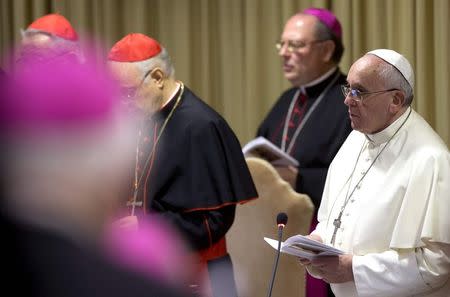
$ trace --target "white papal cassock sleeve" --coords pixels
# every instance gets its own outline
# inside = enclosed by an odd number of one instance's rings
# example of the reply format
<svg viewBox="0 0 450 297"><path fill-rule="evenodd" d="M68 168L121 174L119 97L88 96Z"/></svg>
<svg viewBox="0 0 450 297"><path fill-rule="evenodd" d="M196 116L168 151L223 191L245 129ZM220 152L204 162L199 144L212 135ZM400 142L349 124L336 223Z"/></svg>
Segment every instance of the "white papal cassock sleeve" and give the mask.
<svg viewBox="0 0 450 297"><path fill-rule="evenodd" d="M380 253L353 257L353 270L358 296L362 297L369 296L373 297L378 296L382 297L391 296L406 296L433 291L444 285L449 280L450 266L450 245L442 243L430 243L429 241L425 247L413 249L393 250Z"/></svg>

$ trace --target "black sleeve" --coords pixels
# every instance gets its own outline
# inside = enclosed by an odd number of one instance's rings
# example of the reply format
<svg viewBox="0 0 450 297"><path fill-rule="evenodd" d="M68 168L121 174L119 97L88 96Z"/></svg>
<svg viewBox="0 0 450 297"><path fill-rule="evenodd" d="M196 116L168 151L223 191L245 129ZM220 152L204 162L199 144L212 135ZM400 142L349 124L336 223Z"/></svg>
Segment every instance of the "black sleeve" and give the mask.
<svg viewBox="0 0 450 297"><path fill-rule="evenodd" d="M301 161L295 188L296 191L300 193L305 193L309 195L317 211L319 208L329 166L345 140L352 130L349 119L342 119L343 124L337 127L330 136L331 140L326 148L317 152L321 159L320 166L301 167Z"/></svg>
<svg viewBox="0 0 450 297"><path fill-rule="evenodd" d="M328 168L299 168L298 178L296 184L296 192L303 193L308 193L313 203L316 210L319 208L322 194L327 174Z"/></svg>
<svg viewBox="0 0 450 297"><path fill-rule="evenodd" d="M190 245L195 250L199 250L207 248L222 238L230 228L234 220L235 210L236 205L230 205L214 210L207 210L187 212L181 212L168 211L161 213L162 216L177 227Z"/></svg>

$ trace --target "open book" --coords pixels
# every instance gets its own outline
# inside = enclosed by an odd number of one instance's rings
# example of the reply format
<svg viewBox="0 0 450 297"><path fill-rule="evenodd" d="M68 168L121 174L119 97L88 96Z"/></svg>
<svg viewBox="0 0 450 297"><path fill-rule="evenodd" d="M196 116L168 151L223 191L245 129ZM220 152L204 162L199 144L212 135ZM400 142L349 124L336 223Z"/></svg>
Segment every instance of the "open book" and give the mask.
<svg viewBox="0 0 450 297"><path fill-rule="evenodd" d="M254 156L262 158L266 160L274 165L283 166L291 166L298 167L299 165L298 161L271 142L265 138L260 136L247 143L243 148L243 152L244 156Z"/></svg>
<svg viewBox="0 0 450 297"><path fill-rule="evenodd" d="M310 260L317 257L326 256L336 256L344 253L344 252L331 246L324 244L301 235L296 235L289 238L285 241L281 243L281 252L292 255L308 259ZM278 247L278 241L270 238L264 237L264 240L271 246L275 249L279 248Z"/></svg>

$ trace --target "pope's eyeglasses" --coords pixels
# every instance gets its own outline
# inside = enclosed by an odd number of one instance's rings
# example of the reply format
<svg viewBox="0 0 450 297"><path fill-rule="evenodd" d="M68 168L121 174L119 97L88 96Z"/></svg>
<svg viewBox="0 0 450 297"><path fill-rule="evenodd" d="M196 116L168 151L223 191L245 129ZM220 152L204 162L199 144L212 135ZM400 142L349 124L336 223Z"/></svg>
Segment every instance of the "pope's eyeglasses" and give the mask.
<svg viewBox="0 0 450 297"><path fill-rule="evenodd" d="M367 91L361 91L357 89L351 88L350 86L346 85L341 85L341 89L345 97L349 97L354 100L360 102L364 100L364 98L366 98L371 95L379 94L393 91L397 90L399 90L394 88L385 90L375 91L371 92Z"/></svg>

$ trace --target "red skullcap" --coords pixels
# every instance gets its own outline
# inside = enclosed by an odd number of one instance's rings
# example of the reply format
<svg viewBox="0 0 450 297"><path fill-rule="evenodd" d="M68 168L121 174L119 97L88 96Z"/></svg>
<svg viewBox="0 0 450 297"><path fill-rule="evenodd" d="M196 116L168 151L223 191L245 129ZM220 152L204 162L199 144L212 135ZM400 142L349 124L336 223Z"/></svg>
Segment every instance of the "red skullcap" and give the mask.
<svg viewBox="0 0 450 297"><path fill-rule="evenodd" d="M66 18L61 15L57 14L49 14L35 20L32 24L29 25L27 29L33 29L45 32L68 40L74 41L78 41L78 35L70 23Z"/></svg>
<svg viewBox="0 0 450 297"><path fill-rule="evenodd" d="M123 62L134 62L146 60L155 56L159 54L162 50L160 44L155 40L143 34L137 33L132 33L127 35L120 40L113 46L108 55L108 59L112 61Z"/></svg>

